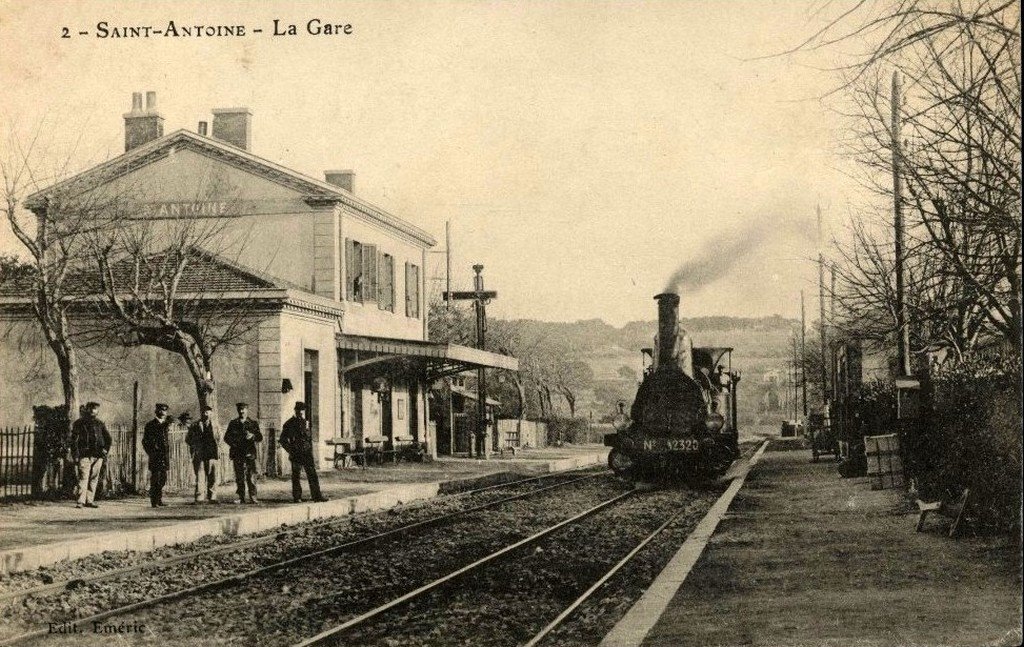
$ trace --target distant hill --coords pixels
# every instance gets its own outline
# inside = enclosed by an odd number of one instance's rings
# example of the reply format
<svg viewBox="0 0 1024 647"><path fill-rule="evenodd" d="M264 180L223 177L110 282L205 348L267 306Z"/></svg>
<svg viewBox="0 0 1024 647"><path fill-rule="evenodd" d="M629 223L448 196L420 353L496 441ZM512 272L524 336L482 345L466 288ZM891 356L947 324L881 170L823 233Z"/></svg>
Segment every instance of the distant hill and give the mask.
<svg viewBox="0 0 1024 647"><path fill-rule="evenodd" d="M785 412L771 407L777 399L784 405L787 394L786 385L792 359L791 337L799 328L799 321L776 316L755 318L718 316L686 318L680 321L696 346L733 346L732 368L742 372L739 401L741 418L751 423L762 419L773 423L785 416ZM652 347L657 325L655 320L630 322L621 327L615 327L597 318L572 322L547 322L525 319L514 322L531 336L541 336L564 344L590 365L594 374L594 387L580 397L579 413L585 416L592 410L595 421L610 414L617 399L631 401L636 389L634 376L639 377L642 370L640 349Z"/></svg>

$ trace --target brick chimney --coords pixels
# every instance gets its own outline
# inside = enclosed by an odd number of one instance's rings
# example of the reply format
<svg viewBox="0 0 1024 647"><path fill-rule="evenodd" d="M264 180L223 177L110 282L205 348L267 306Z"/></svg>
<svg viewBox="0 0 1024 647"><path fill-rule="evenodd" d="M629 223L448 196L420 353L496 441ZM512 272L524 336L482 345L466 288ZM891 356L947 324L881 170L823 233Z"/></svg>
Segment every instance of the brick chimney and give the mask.
<svg viewBox="0 0 1024 647"><path fill-rule="evenodd" d="M213 116L212 127L212 137L245 150L251 150L252 138L251 126L252 114L247 107L212 109Z"/></svg>
<svg viewBox="0 0 1024 647"><path fill-rule="evenodd" d="M164 118L156 111L156 92L149 90L146 94L146 105L143 109L143 96L141 92L133 92L132 97L132 107L131 112L123 114L125 125L125 148L126 152L163 136L164 132L163 124Z"/></svg>
<svg viewBox="0 0 1024 647"><path fill-rule="evenodd" d="M343 189L350 193L354 193L354 179L355 173L351 170L326 170L324 173L326 182Z"/></svg>

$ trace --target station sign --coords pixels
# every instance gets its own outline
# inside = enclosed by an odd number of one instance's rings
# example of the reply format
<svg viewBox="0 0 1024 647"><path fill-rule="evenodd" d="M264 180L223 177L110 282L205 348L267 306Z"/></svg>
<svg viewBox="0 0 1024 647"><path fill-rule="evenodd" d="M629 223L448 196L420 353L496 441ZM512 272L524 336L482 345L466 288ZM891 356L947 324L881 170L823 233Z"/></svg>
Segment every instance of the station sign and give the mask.
<svg viewBox="0 0 1024 647"><path fill-rule="evenodd" d="M225 201L173 201L171 202L156 202L142 203L139 213L140 217L146 219L181 218L194 218L199 217L206 218L227 217L234 214L231 208L232 203Z"/></svg>
<svg viewBox="0 0 1024 647"><path fill-rule="evenodd" d="M157 201L140 201L133 203L133 214L136 219L145 220L212 218L233 218L256 215L291 214L307 213L311 211L310 205L301 199L253 199L248 200L179 200Z"/></svg>

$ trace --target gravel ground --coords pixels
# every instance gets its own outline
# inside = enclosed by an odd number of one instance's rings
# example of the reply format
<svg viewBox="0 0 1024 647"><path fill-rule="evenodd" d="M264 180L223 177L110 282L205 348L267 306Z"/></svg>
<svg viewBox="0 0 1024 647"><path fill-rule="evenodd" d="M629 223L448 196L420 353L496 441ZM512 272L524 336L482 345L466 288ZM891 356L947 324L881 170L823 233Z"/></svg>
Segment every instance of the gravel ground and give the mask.
<svg viewBox="0 0 1024 647"><path fill-rule="evenodd" d="M254 539L277 540L283 532L305 536L311 534L336 539L340 536L350 538L370 534L448 512L452 512L506 497L603 471L598 469L562 474L538 481L520 484L510 483L502 487L469 496L449 496L423 501L416 501L384 511L374 511L325 520L320 520L234 537L221 535L202 538L193 542L162 547L152 551L107 551L77 560L67 560L33 570L0 575L0 618L5 618L6 595L57 582L69 582L86 577L132 566L147 567L161 561L187 555L202 550L222 547L226 550L232 546Z"/></svg>
<svg viewBox="0 0 1024 647"><path fill-rule="evenodd" d="M173 641L209 644L286 644L315 633L386 601L465 564L628 489L629 485L610 477L600 477L524 500L502 504L495 509L476 512L396 538L388 538L334 557L315 558L284 571L268 573L223 590L208 592L112 620L108 624L146 627L130 637L130 644L167 644ZM290 533L273 543L207 559L201 558L132 578L86 583L46 598L30 598L0 614L8 636L32 622L35 626L68 616L81 617L246 570L291 554L308 552L327 543L338 543L345 538L335 534L326 537L312 529L307 533ZM394 524L384 514L350 521L359 536L372 535L371 526ZM106 644L111 636L82 626L74 644ZM37 644L66 644L62 636L49 635L37 640Z"/></svg>
<svg viewBox="0 0 1024 647"><path fill-rule="evenodd" d="M688 537L696 525L689 511L673 522L602 587L599 592L585 602L569 617L540 643L541 647L590 647L599 643L642 595ZM760 440L740 443L740 450L746 459L762 444ZM699 519L703 517L720 492L716 492L715 498L704 498L692 504L700 508Z"/></svg>
<svg viewBox="0 0 1024 647"><path fill-rule="evenodd" d="M674 522L672 537L652 559L646 557L624 576L649 582L672 553L671 539L684 538L701 519L720 492L674 488L669 490L640 493L522 549L516 556L501 560L432 592L410 604L338 637L337 644L384 647L470 645L477 647L512 647L528 640L588 588L645 537L679 509L685 512ZM568 640L580 640L578 644L593 645L603 636L602 621L585 610L582 621L568 625L551 645L562 645ZM598 592L597 598L606 604L630 606L633 591L612 585Z"/></svg>

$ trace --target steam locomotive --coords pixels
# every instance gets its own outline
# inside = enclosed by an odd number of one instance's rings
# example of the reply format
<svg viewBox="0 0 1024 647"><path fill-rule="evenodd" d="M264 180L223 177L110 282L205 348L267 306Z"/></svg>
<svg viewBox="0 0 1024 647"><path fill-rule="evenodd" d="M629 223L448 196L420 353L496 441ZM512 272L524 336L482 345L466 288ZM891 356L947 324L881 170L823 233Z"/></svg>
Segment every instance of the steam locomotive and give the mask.
<svg viewBox="0 0 1024 647"><path fill-rule="evenodd" d="M608 460L609 466L616 474L632 478L666 477L687 480L714 478L723 474L739 455L737 427L736 391L740 376L731 369L731 347L694 347L679 323L679 295L664 292L654 297L658 302L658 330L654 349L643 349L652 357L652 364L644 373L628 418L621 411L615 425L618 433L605 435L604 444L612 448Z"/></svg>

